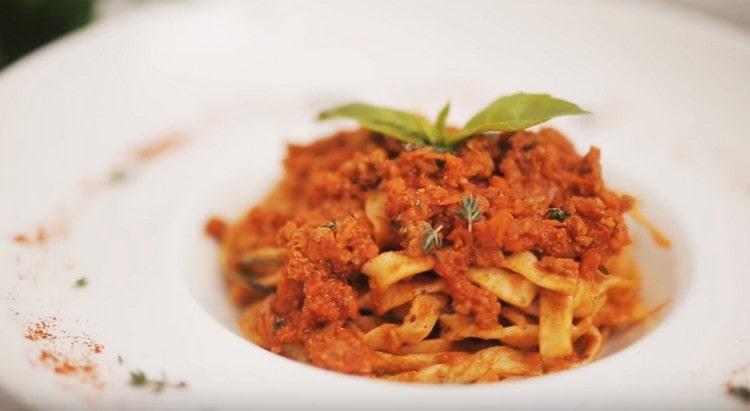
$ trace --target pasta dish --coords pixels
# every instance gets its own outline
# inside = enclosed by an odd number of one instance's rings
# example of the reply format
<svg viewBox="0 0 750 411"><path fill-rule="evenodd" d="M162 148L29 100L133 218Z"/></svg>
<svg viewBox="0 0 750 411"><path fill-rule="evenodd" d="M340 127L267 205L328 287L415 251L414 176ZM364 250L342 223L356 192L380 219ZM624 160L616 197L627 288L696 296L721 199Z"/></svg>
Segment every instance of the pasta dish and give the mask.
<svg viewBox="0 0 750 411"><path fill-rule="evenodd" d="M628 251L630 239L623 215L634 206L634 198L609 190L603 183L597 147L580 156L566 137L554 128L525 129L557 115L583 114L572 109L549 113L548 100L506 101L535 95L517 95L497 100L506 106L505 115L490 107L476 116L461 130L445 126L447 105L435 124L419 132L408 127L423 124L422 117L387 117L407 113L360 104L345 105L320 117L356 118L363 128L341 132L307 145L290 145L284 163L285 175L268 197L230 225L214 217L205 230L220 242L222 267L232 302L242 309L238 323L244 335L259 346L295 360L344 373L401 381L439 383L475 383L538 375L593 362L611 332L640 320L647 314L638 297L640 284L638 271ZM512 115L521 123L507 126L495 117ZM528 119L528 112L541 111L538 119Z"/></svg>

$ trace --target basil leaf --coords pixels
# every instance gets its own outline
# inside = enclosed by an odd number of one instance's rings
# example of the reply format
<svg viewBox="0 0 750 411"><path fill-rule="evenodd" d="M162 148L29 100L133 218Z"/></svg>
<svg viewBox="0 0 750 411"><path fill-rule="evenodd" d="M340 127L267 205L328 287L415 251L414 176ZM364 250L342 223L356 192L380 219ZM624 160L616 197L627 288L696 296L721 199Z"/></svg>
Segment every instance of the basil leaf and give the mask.
<svg viewBox="0 0 750 411"><path fill-rule="evenodd" d="M419 145L428 144L437 144L439 137L438 130L423 117L417 114L361 103L350 103L320 113L317 119L322 120L334 118L344 118L356 120L364 128L391 136L407 143Z"/></svg>
<svg viewBox="0 0 750 411"><path fill-rule="evenodd" d="M450 102L448 102L441 110L437 116L435 124L435 128L440 136L438 140L441 144L444 144L447 137L446 124L446 120L450 110Z"/></svg>
<svg viewBox="0 0 750 411"><path fill-rule="evenodd" d="M544 122L555 117L569 115L589 114L589 112L582 109L576 105L567 101L555 98L547 94L531 94L519 93L514 95L499 98L469 120L458 134L450 137L448 144L454 144L470 136L489 131L518 131Z"/></svg>
<svg viewBox="0 0 750 411"><path fill-rule="evenodd" d="M499 98L468 121L461 131L449 134L446 127L446 122L450 109L450 103L446 104L439 113L434 124L430 123L422 115L361 103L351 103L321 112L318 117L321 120L333 118L346 118L358 121L363 128L384 134L417 146L428 145L435 149L451 152L456 144L470 137L489 131L518 131L543 122L555 117L567 115L589 114L575 104L544 94L531 94L519 93L514 95Z"/></svg>

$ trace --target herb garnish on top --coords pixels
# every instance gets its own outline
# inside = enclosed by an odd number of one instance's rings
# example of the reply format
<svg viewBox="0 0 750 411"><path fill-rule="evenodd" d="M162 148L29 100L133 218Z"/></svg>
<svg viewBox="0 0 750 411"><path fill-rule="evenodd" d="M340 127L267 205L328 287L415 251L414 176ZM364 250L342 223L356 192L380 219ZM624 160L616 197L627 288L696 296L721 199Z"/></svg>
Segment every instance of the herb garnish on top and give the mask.
<svg viewBox="0 0 750 411"><path fill-rule="evenodd" d="M468 231L472 232L473 223L483 217L483 210L478 206L477 198L472 195L462 197L459 204L460 208L459 214L467 221L468 225Z"/></svg>
<svg viewBox="0 0 750 411"><path fill-rule="evenodd" d="M438 115L435 123L431 123L424 117L419 114L361 103L350 103L321 112L318 117L321 120L336 118L346 118L358 121L363 128L382 133L407 143L419 146L430 146L439 150L450 150L457 144L473 136L493 131L520 131L559 116L586 114L590 113L567 101L555 98L547 94L533 94L520 93L499 98L471 118L460 130L452 131L445 126L451 103L446 104Z"/></svg>

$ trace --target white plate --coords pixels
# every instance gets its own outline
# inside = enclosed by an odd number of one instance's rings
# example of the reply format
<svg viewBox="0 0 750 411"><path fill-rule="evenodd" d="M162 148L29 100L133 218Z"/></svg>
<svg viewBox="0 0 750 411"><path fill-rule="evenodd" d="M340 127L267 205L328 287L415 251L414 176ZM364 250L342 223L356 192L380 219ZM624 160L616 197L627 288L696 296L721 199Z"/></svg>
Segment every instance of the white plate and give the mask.
<svg viewBox="0 0 750 411"><path fill-rule="evenodd" d="M376 407L399 406L458 407L620 407L637 406L740 407L739 401L725 394L724 383L748 377L732 371L750 362L750 251L750 172L747 118L750 105L750 36L700 16L639 3L350 2L206 2L157 6L97 25L45 49L0 74L0 322L0 387L10 399L34 407L170 406L196 408L237 406ZM235 217L267 190L279 175L285 141L319 137L343 124L314 124L317 110L354 98L434 113L451 98L457 122L496 96L521 90L549 92L580 104L595 115L554 121L582 150L593 143L602 149L605 177L612 186L641 197L645 210L675 241L671 252L656 249L642 230L635 230L649 304L672 301L659 323L625 348L610 345L610 355L587 367L533 379L478 386L414 386L356 378L304 366L263 351L239 337L218 274L215 249L201 234L202 223L212 213ZM55 374L39 357L44 348L88 358L96 367L97 380ZM158 394L128 386L130 370L189 383L187 388L169 388ZM170 134L183 136L184 142L150 161L133 160L133 150ZM28 324L55 316L55 341L24 339ZM11 239L18 233L33 233L40 224L53 236L45 245L21 245ZM123 182L108 184L108 177L117 170L127 171ZM102 353L84 352L86 341L104 344ZM85 275L89 286L75 289L72 283Z"/></svg>

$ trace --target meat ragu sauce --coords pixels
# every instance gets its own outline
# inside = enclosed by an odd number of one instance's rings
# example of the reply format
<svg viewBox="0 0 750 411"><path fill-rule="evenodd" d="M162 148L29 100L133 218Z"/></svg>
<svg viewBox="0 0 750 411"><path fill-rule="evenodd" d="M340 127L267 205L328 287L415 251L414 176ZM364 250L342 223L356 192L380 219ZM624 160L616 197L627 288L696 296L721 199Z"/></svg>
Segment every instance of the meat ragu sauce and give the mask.
<svg viewBox="0 0 750 411"><path fill-rule="evenodd" d="M539 326L533 308L518 309L466 277L470 267L501 267L509 256L529 251L538 259L536 267L563 279L591 281L605 275L611 260L630 242L623 216L633 205L633 198L608 190L602 181L599 150L593 147L581 157L569 141L556 129L544 128L537 132L525 131L474 137L458 145L454 153L411 147L396 140L367 130L345 131L307 145L291 145L284 163L286 176L263 203L251 209L240 221L226 228L215 219L206 228L222 241L223 264L234 303L246 309L239 323L250 339L272 351L331 370L370 376L402 375L396 379L418 381L425 366L441 364L443 371L496 343L472 338L447 342L439 337L447 331L442 319L457 315L470 318L478 333L511 325L500 313L517 318L516 325ZM420 349L404 350L405 341L398 341L398 332L389 334L374 347L365 336L378 326L410 322L410 302L376 315L367 303L383 292L363 271L363 265L388 250L425 262L432 268L413 277L411 281L438 282L441 322L427 330ZM522 355L532 374L568 367L580 353L570 353L568 366L540 356L535 344L507 344ZM460 201L467 196L474 197L482 213L470 229L460 213ZM438 354L418 366L393 365L381 352L394 356L424 353ZM633 319L618 321L617 304L592 317L595 325L616 325ZM386 222L378 225L368 214L368 199L377 198ZM442 243L425 251L425 230L437 229ZM633 291L629 300L619 298L626 312L633 312ZM427 349L428 341L442 341L443 349ZM564 210L564 218L553 218L550 209ZM509 374L498 373L489 380L501 379Z"/></svg>

